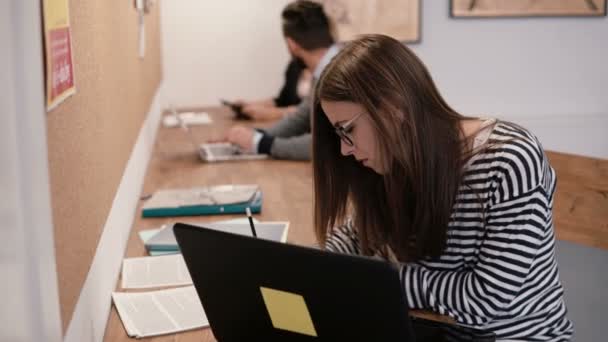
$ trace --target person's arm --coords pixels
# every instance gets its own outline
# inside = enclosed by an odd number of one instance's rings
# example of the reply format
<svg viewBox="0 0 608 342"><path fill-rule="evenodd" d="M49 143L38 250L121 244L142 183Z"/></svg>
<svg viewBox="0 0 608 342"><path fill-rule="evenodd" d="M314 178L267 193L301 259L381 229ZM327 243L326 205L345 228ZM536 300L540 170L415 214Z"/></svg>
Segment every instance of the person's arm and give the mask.
<svg viewBox="0 0 608 342"><path fill-rule="evenodd" d="M359 255L361 254L361 250L359 241L355 230L352 225L352 221L348 220L344 225L333 228L332 230L328 235L327 239L325 243L325 249L332 252Z"/></svg>
<svg viewBox="0 0 608 342"><path fill-rule="evenodd" d="M401 266L400 275L405 290L408 308L430 309L441 314L449 315L461 324L482 325L498 317L504 317L506 310L513 310L513 301L527 281L534 281L530 276L530 270L539 257L546 257L551 250L541 251L549 246L553 237L551 230L551 201L554 178L544 179L545 175L551 174L551 169L536 155L507 152L501 154L494 166L496 171L495 178L496 189L490 195L489 207L485 215L485 226L481 244L476 252L478 258L476 262L468 267L453 271L439 270L417 264L405 264Z"/></svg>
<svg viewBox="0 0 608 342"><path fill-rule="evenodd" d="M272 127L266 130L257 130L262 134L254 136L254 144L258 153L262 153L269 154L273 157L278 159L301 160L311 160L311 148L312 140L310 132L311 128L310 117L310 108L308 101L304 101L298 107L294 114L287 116Z"/></svg>
<svg viewBox="0 0 608 342"><path fill-rule="evenodd" d="M552 196L551 191L554 180L546 179L545 175L551 174L551 169L537 157L510 154L502 157L503 162L499 167L502 171L496 179L497 187L492 195L493 201L486 214L486 224L484 237L478 252L479 260L469 268L452 271L438 270L423 266L419 263L401 264L400 275L409 309L429 309L440 314L452 316L459 324L481 325L504 313L504 309L510 305L528 278L530 269L542 249L553 236L547 230L550 225ZM355 229L350 223L332 230L328 237L325 248L329 251L352 254L360 254L360 248ZM523 184L522 180L527 173L530 180Z"/></svg>
<svg viewBox="0 0 608 342"><path fill-rule="evenodd" d="M254 148L253 149L255 152L263 154L268 154L277 159L296 160L302 160L306 161L311 159L311 151L312 137L310 133L300 135L291 137L279 138L266 134L262 131L257 131L252 138Z"/></svg>
<svg viewBox="0 0 608 342"><path fill-rule="evenodd" d="M310 115L311 107L308 99L304 99L297 107L294 113L285 117L270 128L263 130L266 133L274 137L292 137L312 132L311 131L311 122Z"/></svg>
<svg viewBox="0 0 608 342"><path fill-rule="evenodd" d="M257 105L247 105L242 108L242 112L255 120L261 121L270 120L275 120L283 118L286 115L291 113L295 110L296 106L284 107L265 106Z"/></svg>
<svg viewBox="0 0 608 342"><path fill-rule="evenodd" d="M274 107L275 105L274 99L270 98L264 98L266 99L250 100L239 100L235 101L235 103L241 105L242 107L253 106L270 107Z"/></svg>
<svg viewBox="0 0 608 342"><path fill-rule="evenodd" d="M452 317L459 323L475 325L483 325L504 312L521 289L528 275L533 262L544 241L544 229L547 204L543 199L545 195L539 187L511 201L498 204L490 210L486 236L479 250L479 260L471 267L465 270L449 271L435 270L412 264L403 265L400 272L409 308L430 309L441 314L446 314ZM501 214L492 218L497 212L496 211L510 210L509 217L500 218Z"/></svg>
<svg viewBox="0 0 608 342"><path fill-rule="evenodd" d="M547 211L546 193L539 187L529 192L509 201L496 204L488 214L488 231L479 252L480 259L471 269L451 271L434 270L415 264L402 264L400 268L400 278L405 290L407 304L409 309L428 309L443 315L448 315L461 324L482 325L498 315L513 299L527 278L529 269L543 242ZM334 252L350 254L360 254L360 246L353 227L348 225L333 229L326 242L325 249ZM501 218L495 213L509 210L508 218Z"/></svg>
<svg viewBox="0 0 608 342"><path fill-rule="evenodd" d="M274 158L278 159L295 160L307 161L311 159L311 155L312 137L310 133L287 138L275 138L270 149L270 155Z"/></svg>

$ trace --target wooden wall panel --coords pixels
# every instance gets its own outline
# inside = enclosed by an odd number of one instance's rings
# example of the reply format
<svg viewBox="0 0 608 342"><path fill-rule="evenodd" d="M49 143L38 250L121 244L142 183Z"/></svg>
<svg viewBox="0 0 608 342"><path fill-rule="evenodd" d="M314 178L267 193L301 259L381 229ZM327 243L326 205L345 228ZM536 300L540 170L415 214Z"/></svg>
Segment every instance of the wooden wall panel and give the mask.
<svg viewBox="0 0 608 342"><path fill-rule="evenodd" d="M60 302L64 334L70 321L75 305L88 272L117 189L139 132L161 79L160 32L159 7L158 3L146 17L146 54L144 59L138 58L138 17L132 1L119 0L89 1L71 0L70 5L70 16L72 35L76 93L47 115L47 125L49 166Z"/></svg>
<svg viewBox="0 0 608 342"><path fill-rule="evenodd" d="M608 160L578 156L554 152L548 152L548 157L557 174L557 187L554 205L554 219L556 234L558 239L571 241L603 249L608 249Z"/></svg>

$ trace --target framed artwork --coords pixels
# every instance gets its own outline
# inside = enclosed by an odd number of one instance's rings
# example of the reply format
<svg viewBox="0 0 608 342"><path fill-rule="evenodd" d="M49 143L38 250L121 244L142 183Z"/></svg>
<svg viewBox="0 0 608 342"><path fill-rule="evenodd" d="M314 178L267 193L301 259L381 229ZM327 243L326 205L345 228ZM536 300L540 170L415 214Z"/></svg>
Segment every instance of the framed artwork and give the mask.
<svg viewBox="0 0 608 342"><path fill-rule="evenodd" d="M450 13L452 17L551 17L574 16L590 16L588 17L606 16L606 0L450 0Z"/></svg>
<svg viewBox="0 0 608 342"><path fill-rule="evenodd" d="M362 34L375 33L385 34L406 43L420 42L420 0L316 0L323 4L324 10L334 23L338 41L345 41L351 40Z"/></svg>

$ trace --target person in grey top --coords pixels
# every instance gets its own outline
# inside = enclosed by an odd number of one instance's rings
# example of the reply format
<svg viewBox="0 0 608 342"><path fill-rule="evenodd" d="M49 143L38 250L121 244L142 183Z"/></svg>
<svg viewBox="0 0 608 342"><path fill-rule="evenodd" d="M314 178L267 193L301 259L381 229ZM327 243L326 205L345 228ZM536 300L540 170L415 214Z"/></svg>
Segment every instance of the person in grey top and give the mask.
<svg viewBox="0 0 608 342"><path fill-rule="evenodd" d="M293 58L299 58L313 74L310 97L314 96L313 92L316 79L320 76L324 68L339 51L339 47L334 44L330 22L321 5L312 1L300 0L289 4L282 12L282 29L288 49ZM244 151L268 154L277 159L300 160L311 160L311 122L310 118L311 106L311 98L304 98L297 108L295 113L287 116L273 126L267 129L253 129L240 125L232 127L226 135L225 140L238 146Z"/></svg>

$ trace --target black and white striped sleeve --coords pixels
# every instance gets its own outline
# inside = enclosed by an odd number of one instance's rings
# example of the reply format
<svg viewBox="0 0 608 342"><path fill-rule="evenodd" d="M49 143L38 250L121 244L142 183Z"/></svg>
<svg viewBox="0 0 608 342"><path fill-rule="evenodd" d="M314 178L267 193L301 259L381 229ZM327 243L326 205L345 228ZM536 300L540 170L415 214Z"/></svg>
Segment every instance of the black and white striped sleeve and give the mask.
<svg viewBox="0 0 608 342"><path fill-rule="evenodd" d="M508 144L499 154L494 165L500 170L495 189L490 195L491 199L485 218L485 234L480 244L478 259L471 266L452 271L428 267L422 263L406 264L401 266L400 274L410 308L424 308L453 317L458 323L478 326L488 322L504 313L505 309L511 304L530 275L530 270L542 246L546 230L550 226L551 212L550 195L545 187L543 178L544 166L540 155L533 150L517 146L517 144Z"/></svg>
<svg viewBox="0 0 608 342"><path fill-rule="evenodd" d="M358 238L355 230L352 223L352 220L348 220L345 224L334 228L331 231L328 235L325 246L326 250L339 253L352 254L361 254L361 250Z"/></svg>

